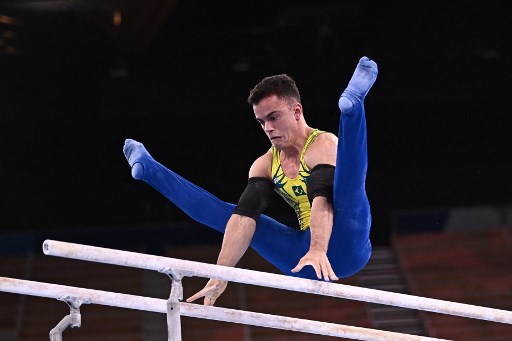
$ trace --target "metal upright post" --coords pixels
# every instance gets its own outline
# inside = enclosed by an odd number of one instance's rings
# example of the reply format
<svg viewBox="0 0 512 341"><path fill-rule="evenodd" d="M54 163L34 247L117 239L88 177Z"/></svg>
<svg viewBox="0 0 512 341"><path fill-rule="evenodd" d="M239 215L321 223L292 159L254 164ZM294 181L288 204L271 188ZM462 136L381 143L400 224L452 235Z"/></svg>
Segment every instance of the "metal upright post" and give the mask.
<svg viewBox="0 0 512 341"><path fill-rule="evenodd" d="M81 317L80 308L81 304L87 303L91 300L74 297L67 296L59 298L60 301L64 301L70 308L70 314L65 316L50 332L49 335L50 341L62 341L62 335L63 331L69 327L73 328L77 328L81 326Z"/></svg>
<svg viewBox="0 0 512 341"><path fill-rule="evenodd" d="M172 282L170 296L167 302L167 314L168 336L168 341L182 341L181 332L181 324L180 305L180 301L183 300L183 293L182 278L185 276L191 276L191 272L186 272L176 271L170 268L163 268L160 272L167 274L171 279Z"/></svg>

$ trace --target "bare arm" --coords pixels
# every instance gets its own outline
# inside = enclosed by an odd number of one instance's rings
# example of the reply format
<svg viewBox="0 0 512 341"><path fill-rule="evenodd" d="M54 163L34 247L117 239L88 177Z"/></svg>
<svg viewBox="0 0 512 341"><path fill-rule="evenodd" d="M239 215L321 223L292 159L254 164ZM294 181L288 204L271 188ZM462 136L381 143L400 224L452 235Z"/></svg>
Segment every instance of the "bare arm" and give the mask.
<svg viewBox="0 0 512 341"><path fill-rule="evenodd" d="M315 270L316 274L319 279L330 280L336 280L338 279L333 270L327 257L328 246L332 230L333 222L333 209L332 204L328 202L327 198L319 196L314 198L311 207L310 225L311 233L311 237L310 248L308 252L299 262L292 272L298 272L306 265L311 265ZM306 163L310 169L314 168L318 164L336 165L337 139L333 134L326 133L319 136L307 151L305 158Z"/></svg>
<svg viewBox="0 0 512 341"><path fill-rule="evenodd" d="M256 228L256 221L252 218L236 214L232 214L226 225L222 246L218 257L217 264L227 266L235 266L248 249ZM187 299L187 303L193 301L204 296L204 305L213 305L218 297L221 295L227 286L227 282L215 279L210 279L206 286L200 291L191 297ZM270 170L271 154L267 153L256 160L253 164L249 172L249 178L254 177L266 177L270 178Z"/></svg>
<svg viewBox="0 0 512 341"><path fill-rule="evenodd" d="M256 221L249 217L236 214L233 214L227 223L222 246L217 262L218 265L235 266L246 251L253 237L256 227ZM263 177L270 178L271 153L267 153L256 160L251 167L249 173L249 178L254 177Z"/></svg>
<svg viewBox="0 0 512 341"><path fill-rule="evenodd" d="M315 270L317 278L327 280L336 280L338 279L333 270L327 257L328 246L332 230L333 220L333 209L332 204L328 202L327 198L318 196L314 199L311 209L310 227L311 231L311 237L310 248L308 252L299 262L296 268L293 269L292 272L300 271L305 265L311 265Z"/></svg>
<svg viewBox="0 0 512 341"><path fill-rule="evenodd" d="M246 251L253 237L256 226L256 221L248 217L233 214L228 221L225 232L221 250L218 257L217 264L227 266L235 266ZM191 302L199 298L204 297L204 304L209 306L214 305L217 298L223 293L227 286L227 281L215 279L210 279L204 288L194 295L187 299L187 302Z"/></svg>
<svg viewBox="0 0 512 341"><path fill-rule="evenodd" d="M255 231L256 225L256 221L249 217L233 214L227 223L221 250L218 257L217 264L227 266L235 266L246 251L251 241Z"/></svg>

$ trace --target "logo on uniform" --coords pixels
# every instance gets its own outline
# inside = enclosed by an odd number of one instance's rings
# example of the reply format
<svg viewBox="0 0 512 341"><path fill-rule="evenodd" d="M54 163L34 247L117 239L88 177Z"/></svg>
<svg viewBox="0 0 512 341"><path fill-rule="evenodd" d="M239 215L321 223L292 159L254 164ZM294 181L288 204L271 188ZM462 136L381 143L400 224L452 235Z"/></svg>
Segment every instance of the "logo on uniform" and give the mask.
<svg viewBox="0 0 512 341"><path fill-rule="evenodd" d="M306 193L301 185L297 185L299 186L292 186L292 189L295 195L295 196L299 196L306 195Z"/></svg>

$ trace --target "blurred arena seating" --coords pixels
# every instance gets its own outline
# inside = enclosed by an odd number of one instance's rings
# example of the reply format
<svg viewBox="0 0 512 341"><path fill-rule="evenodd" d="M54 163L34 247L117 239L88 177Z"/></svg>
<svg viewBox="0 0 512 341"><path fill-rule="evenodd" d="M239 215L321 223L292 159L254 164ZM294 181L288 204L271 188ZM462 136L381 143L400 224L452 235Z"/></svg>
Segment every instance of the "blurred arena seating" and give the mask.
<svg viewBox="0 0 512 341"><path fill-rule="evenodd" d="M395 236L393 244L400 259L403 272L407 277L410 289L414 295L422 296L512 311L512 249L508 243L507 230L494 229L481 231L464 232L426 233ZM433 313L421 313L429 335L433 337L469 341L501 341L510 340L512 329L510 325L489 322Z"/></svg>

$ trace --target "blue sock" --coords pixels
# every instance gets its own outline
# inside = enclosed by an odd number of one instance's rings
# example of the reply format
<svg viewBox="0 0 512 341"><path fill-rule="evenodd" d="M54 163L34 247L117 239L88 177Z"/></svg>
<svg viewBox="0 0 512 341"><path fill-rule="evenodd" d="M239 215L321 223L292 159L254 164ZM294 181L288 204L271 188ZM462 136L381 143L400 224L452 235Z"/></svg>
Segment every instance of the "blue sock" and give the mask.
<svg viewBox="0 0 512 341"><path fill-rule="evenodd" d="M142 159L153 159L150 155L145 148L142 143L136 141L131 139L126 139L125 144L123 148L123 152L131 167L132 167L131 174L133 178L139 180L143 178L144 174L144 167L142 163L136 161Z"/></svg>
<svg viewBox="0 0 512 341"><path fill-rule="evenodd" d="M377 64L373 61L366 57L362 57L359 62L349 83L339 100L338 105L342 113L348 113L352 111L355 105L354 100L364 100L368 92L376 80L378 72Z"/></svg>

